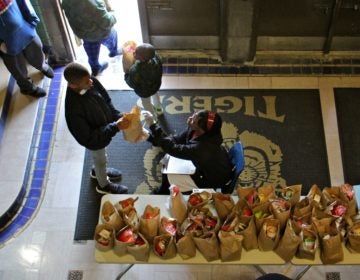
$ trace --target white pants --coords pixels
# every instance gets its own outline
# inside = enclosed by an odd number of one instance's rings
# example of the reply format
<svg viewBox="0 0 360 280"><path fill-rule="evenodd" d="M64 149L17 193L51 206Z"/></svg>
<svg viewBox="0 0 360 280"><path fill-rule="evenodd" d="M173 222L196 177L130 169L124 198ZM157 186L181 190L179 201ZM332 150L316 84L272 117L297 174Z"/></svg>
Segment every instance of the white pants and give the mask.
<svg viewBox="0 0 360 280"><path fill-rule="evenodd" d="M155 94L147 98L141 98L142 104L145 110L150 112L153 116L156 116L156 112L154 110L154 106L156 107L161 105L160 98L160 96L158 92L155 93Z"/></svg>

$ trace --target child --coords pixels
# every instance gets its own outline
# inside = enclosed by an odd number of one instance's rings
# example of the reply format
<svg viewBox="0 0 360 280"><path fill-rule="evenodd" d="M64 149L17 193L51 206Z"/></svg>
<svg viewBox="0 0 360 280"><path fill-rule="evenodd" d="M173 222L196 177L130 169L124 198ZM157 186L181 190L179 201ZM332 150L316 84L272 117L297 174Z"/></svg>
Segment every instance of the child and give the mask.
<svg viewBox="0 0 360 280"><path fill-rule="evenodd" d="M124 78L129 87L133 88L136 94L141 98L144 109L150 112L155 116L159 116L163 114L163 110L161 105L160 98L158 91L161 85L162 73L162 64L161 57L157 53L151 44L144 43L136 47L134 54L136 61L125 74Z"/></svg>
<svg viewBox="0 0 360 280"><path fill-rule="evenodd" d="M79 63L74 62L67 65L64 70L64 77L68 83L65 101L65 118L69 130L79 144L89 150L93 159L94 167L91 172L90 176L98 181L98 185L95 190L101 194L111 193L116 194L123 194L128 193L128 187L110 181L121 180L121 172L113 168L107 168L106 146L108 146L112 139L120 130L125 129L129 126L129 121L125 120L120 112L115 109L106 90L96 78L90 75L88 69Z"/></svg>

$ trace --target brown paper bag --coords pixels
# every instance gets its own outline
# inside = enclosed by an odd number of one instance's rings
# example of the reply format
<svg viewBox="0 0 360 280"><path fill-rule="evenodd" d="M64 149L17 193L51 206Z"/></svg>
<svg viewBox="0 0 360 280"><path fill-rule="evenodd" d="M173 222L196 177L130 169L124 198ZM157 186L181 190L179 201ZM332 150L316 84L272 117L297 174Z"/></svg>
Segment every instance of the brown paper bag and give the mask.
<svg viewBox="0 0 360 280"><path fill-rule="evenodd" d="M324 207L323 205L325 204L322 191L321 190L315 183L310 189L307 195L308 199L309 197L310 202L314 207L318 207L319 209L323 209Z"/></svg>
<svg viewBox="0 0 360 280"><path fill-rule="evenodd" d="M288 262L292 259L296 252L301 241L301 239L299 235L299 233L296 233L291 220L288 220L286 224L285 232L284 233L280 240L278 245L274 251L278 255L286 262Z"/></svg>
<svg viewBox="0 0 360 280"><path fill-rule="evenodd" d="M95 229L94 239L95 241L95 248L99 250L100 251L108 251L112 249L114 245L114 239L115 231L113 227L109 225L105 224L98 224Z"/></svg>
<svg viewBox="0 0 360 280"><path fill-rule="evenodd" d="M135 62L136 60L134 56L134 53L136 49L137 45L134 41L129 40L124 43L122 47L122 59L123 69L124 73L128 73L130 68Z"/></svg>
<svg viewBox="0 0 360 280"><path fill-rule="evenodd" d="M176 248L175 241L173 236L169 234L161 234L163 235L156 236L154 239L153 246L153 250L155 254L156 255L162 259L170 259L175 257L176 255Z"/></svg>
<svg viewBox="0 0 360 280"><path fill-rule="evenodd" d="M332 203L335 200L339 199L340 191L340 187L336 186L332 186L334 187L325 187L322 191L324 200L323 201L323 206L325 207Z"/></svg>
<svg viewBox="0 0 360 280"><path fill-rule="evenodd" d="M103 224L107 224L111 226L117 231L123 227L125 225L123 220L120 216L118 212L110 201L105 201L101 208L101 220Z"/></svg>
<svg viewBox="0 0 360 280"><path fill-rule="evenodd" d="M140 225L139 230L140 232L150 244L151 243L153 242L153 238L158 235L158 231L160 219L160 209L157 207L152 207L151 205L147 205L144 210L143 214L140 218Z"/></svg>
<svg viewBox="0 0 360 280"><path fill-rule="evenodd" d="M244 237L242 244L242 247L247 251L258 248L258 241L256 228L255 223L253 218L249 219L248 219L244 217L239 217L239 222L246 225L246 228L237 232L240 234Z"/></svg>
<svg viewBox="0 0 360 280"><path fill-rule="evenodd" d="M348 248L351 253L360 253L360 223L356 223L358 224L353 224L350 228L348 232L348 238L346 243L346 247Z"/></svg>
<svg viewBox="0 0 360 280"><path fill-rule="evenodd" d="M307 216L307 214L311 213L312 209L312 206L308 197L305 197L302 199L294 205L293 210L293 216L299 217L306 216Z"/></svg>
<svg viewBox="0 0 360 280"><path fill-rule="evenodd" d="M228 261L236 261L240 260L242 251L242 246L243 236L241 235L236 235L230 232L228 232L220 230L218 234L219 239L220 243L220 255L221 261L225 262Z"/></svg>
<svg viewBox="0 0 360 280"><path fill-rule="evenodd" d="M230 214L235 204L230 194L223 194L218 192L212 195L215 207L216 210L221 221L225 220L228 215Z"/></svg>
<svg viewBox="0 0 360 280"><path fill-rule="evenodd" d="M160 221L159 231L159 235L167 233L173 236L175 236L179 229L178 221L177 220L173 218L170 218L163 216Z"/></svg>
<svg viewBox="0 0 360 280"><path fill-rule="evenodd" d="M333 264L338 262L343 261L344 257L342 243L340 233L336 233L335 235L326 234L322 234L320 237L320 259L322 260L323 264Z"/></svg>
<svg viewBox="0 0 360 280"><path fill-rule="evenodd" d="M212 198L212 194L206 191L204 191L200 192L192 193L188 198L187 203L187 207L188 209L197 208L201 208L210 202L211 198Z"/></svg>
<svg viewBox="0 0 360 280"><path fill-rule="evenodd" d="M135 207L135 203L138 199L139 197L134 198L130 197L129 198L122 200L121 200L114 204L114 206L119 213L127 212L130 209Z"/></svg>
<svg viewBox="0 0 360 280"><path fill-rule="evenodd" d="M274 219L268 218L269 219L265 219L265 220L258 236L258 242L259 250L262 251L270 251L274 249L278 244L280 237L280 222L278 219Z"/></svg>
<svg viewBox="0 0 360 280"><path fill-rule="evenodd" d="M176 246L178 254L185 260L194 257L196 254L196 247L193 239L190 233L185 233L185 235L179 234L176 238Z"/></svg>
<svg viewBox="0 0 360 280"><path fill-rule="evenodd" d="M129 125L128 128L122 130L123 132L124 139L132 143L136 143L141 141L145 141L149 136L149 132L142 126L140 119L140 107L139 107L135 105L129 113L125 113L123 114L123 118L129 121Z"/></svg>
<svg viewBox="0 0 360 280"><path fill-rule="evenodd" d="M219 246L217 238L215 232L208 232L204 234L198 237L197 237L193 235L193 239L197 248L207 261L213 261L219 259Z"/></svg>
<svg viewBox="0 0 360 280"><path fill-rule="evenodd" d="M281 199L270 199L271 206L270 207L271 211L273 214L275 219L278 219L280 223L280 232L282 233L286 225L287 220L290 218L291 205L288 201Z"/></svg>
<svg viewBox="0 0 360 280"><path fill-rule="evenodd" d="M356 205L355 193L352 185L348 184L344 184L340 186L340 191L339 198L343 201L348 205L348 207L346 215L348 217L350 217L356 214L357 210L356 211L357 206Z"/></svg>
<svg viewBox="0 0 360 280"><path fill-rule="evenodd" d="M131 246L135 244L137 237L137 235L135 231L132 227L128 225L118 231L116 235L114 247L113 249L115 254L119 255L117 256L122 256L126 254L128 246Z"/></svg>
<svg viewBox="0 0 360 280"><path fill-rule="evenodd" d="M131 226L134 230L138 230L140 226L140 221L137 212L135 208L130 208L125 212L123 212L123 219L126 225L127 225Z"/></svg>
<svg viewBox="0 0 360 280"><path fill-rule="evenodd" d="M173 185L169 187L170 191L170 204L169 202L170 208L170 213L173 218L175 218L181 225L187 216L187 207L186 202L181 192L180 192L178 187L174 185Z"/></svg>
<svg viewBox="0 0 360 280"><path fill-rule="evenodd" d="M150 253L150 247L148 242L143 235L140 234L142 233L137 232L138 235L136 239L134 244L128 245L127 249L128 253L134 257L136 261L141 261L145 262L148 261Z"/></svg>
<svg viewBox="0 0 360 280"><path fill-rule="evenodd" d="M266 218L273 218L273 216L271 212L270 211L270 202L268 201L269 202L262 203L256 206L252 209L253 215L254 213L254 219L257 233L259 233L263 223Z"/></svg>
<svg viewBox="0 0 360 280"><path fill-rule="evenodd" d="M215 231L217 232L220 226L220 221L218 217L213 215L209 208L208 207L205 207L201 208L195 208L191 209L188 215L188 216L191 220L201 224L204 231Z"/></svg>
<svg viewBox="0 0 360 280"><path fill-rule="evenodd" d="M300 185L295 185L284 187L279 187L275 188L275 194L277 198L286 200L287 201L293 206L294 205L300 200L301 194L302 185L298 184Z"/></svg>
<svg viewBox="0 0 360 280"><path fill-rule="evenodd" d="M306 229L304 227L300 233L300 239L301 241L299 245L298 250L296 253L296 257L301 259L305 259L314 260L315 258L316 251L318 246L317 235L314 230Z"/></svg>

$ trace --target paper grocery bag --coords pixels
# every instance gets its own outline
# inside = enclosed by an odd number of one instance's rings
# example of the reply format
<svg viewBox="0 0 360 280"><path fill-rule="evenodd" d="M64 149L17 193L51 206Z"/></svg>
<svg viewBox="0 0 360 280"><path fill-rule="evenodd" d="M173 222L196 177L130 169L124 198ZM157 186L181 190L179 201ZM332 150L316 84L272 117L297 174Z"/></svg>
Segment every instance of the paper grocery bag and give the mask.
<svg viewBox="0 0 360 280"><path fill-rule="evenodd" d="M95 241L95 248L101 251L108 251L112 249L114 245L114 239L115 231L113 227L109 225L105 224L98 224L95 229L94 239Z"/></svg>
<svg viewBox="0 0 360 280"><path fill-rule="evenodd" d="M280 239L280 221L277 219L272 219L268 218L270 219L265 219L265 220L258 236L258 242L259 250L262 251L269 251L273 250L277 246Z"/></svg>
<svg viewBox="0 0 360 280"><path fill-rule="evenodd" d="M155 254L156 255L162 259L170 259L175 257L176 255L176 250L175 241L173 236L169 234L163 234L158 236L157 235L154 239L153 244L153 250Z"/></svg>
<svg viewBox="0 0 360 280"><path fill-rule="evenodd" d="M128 73L130 68L135 62L136 60L134 56L134 53L136 49L137 45L134 41L129 40L124 43L122 47L122 61L124 73Z"/></svg>
<svg viewBox="0 0 360 280"><path fill-rule="evenodd" d="M195 243L197 248L207 261L213 261L219 259L219 244L215 232L209 232L197 237L193 236L193 239Z"/></svg>
<svg viewBox="0 0 360 280"><path fill-rule="evenodd" d="M129 113L125 113L123 114L123 118L129 121L129 125L128 128L122 130L123 132L124 139L128 141L128 142L135 143L139 142L144 141L149 137L149 132L143 127L141 122L140 119L140 107L139 107L135 105Z"/></svg>
<svg viewBox="0 0 360 280"><path fill-rule="evenodd" d="M182 194L177 186L173 185L169 187L170 193L170 204L169 202L171 215L174 219L175 218L181 225L187 216L187 204Z"/></svg>
<svg viewBox="0 0 360 280"><path fill-rule="evenodd" d="M301 241L301 238L298 233L296 233L294 228L292 225L292 221L289 219L287 222L284 234L283 235L280 240L278 245L274 251L278 255L286 262L288 262L292 259L296 252L298 248Z"/></svg>
<svg viewBox="0 0 360 280"><path fill-rule="evenodd" d="M360 253L360 223L356 223L351 226L348 232L348 238L346 243L346 247L348 248L350 252L355 253Z"/></svg>
<svg viewBox="0 0 360 280"><path fill-rule="evenodd" d="M130 226L125 226L125 227L119 230L116 234L115 242L113 250L115 251L113 252L119 256L122 256L126 254L128 246L134 245L137 237L136 231Z"/></svg>
<svg viewBox="0 0 360 280"><path fill-rule="evenodd" d="M240 260L241 256L242 248L243 235L237 235L230 233L232 232L227 232L220 230L218 234L219 239L220 243L220 255L221 261L225 262L228 261L236 261Z"/></svg>
<svg viewBox="0 0 360 280"><path fill-rule="evenodd" d="M322 260L323 264L334 264L343 260L344 259L344 255L342 245L341 237L340 233L338 233L334 235L326 234L320 237L320 259Z"/></svg>
<svg viewBox="0 0 360 280"><path fill-rule="evenodd" d="M138 232L138 235L136 239L134 244L128 245L127 249L128 253L132 255L137 261L141 261L145 262L148 261L150 253L150 247L148 242L142 234Z"/></svg>
<svg viewBox="0 0 360 280"><path fill-rule="evenodd" d="M181 258L185 260L194 257L196 254L196 247L193 239L190 233L186 233L183 235L179 234L176 238L176 246L178 254L182 257Z"/></svg>
<svg viewBox="0 0 360 280"><path fill-rule="evenodd" d="M148 204L145 208L143 215L140 218L140 225L139 230L149 243L153 243L153 238L158 235L158 231L160 219L160 210L158 207L154 207Z"/></svg>
<svg viewBox="0 0 360 280"><path fill-rule="evenodd" d="M221 221L225 220L226 218L231 212L235 204L230 194L228 194L216 193L212 195L215 207L216 210Z"/></svg>
<svg viewBox="0 0 360 280"><path fill-rule="evenodd" d="M101 208L101 219L102 223L107 224L111 226L117 231L125 225L123 220L120 216L118 212L110 201L105 201Z"/></svg>

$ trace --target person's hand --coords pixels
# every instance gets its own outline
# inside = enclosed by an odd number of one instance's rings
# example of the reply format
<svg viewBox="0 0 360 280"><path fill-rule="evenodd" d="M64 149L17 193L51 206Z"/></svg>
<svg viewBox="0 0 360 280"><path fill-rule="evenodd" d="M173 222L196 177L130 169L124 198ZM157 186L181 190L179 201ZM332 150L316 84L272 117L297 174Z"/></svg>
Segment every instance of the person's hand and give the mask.
<svg viewBox="0 0 360 280"><path fill-rule="evenodd" d="M130 122L126 117L122 117L116 121L116 124L119 130L123 130L128 128L130 124Z"/></svg>
<svg viewBox="0 0 360 280"><path fill-rule="evenodd" d="M144 118L145 123L149 126L147 127L149 127L155 123L154 120L154 118L152 114L148 111L142 111L142 114Z"/></svg>

